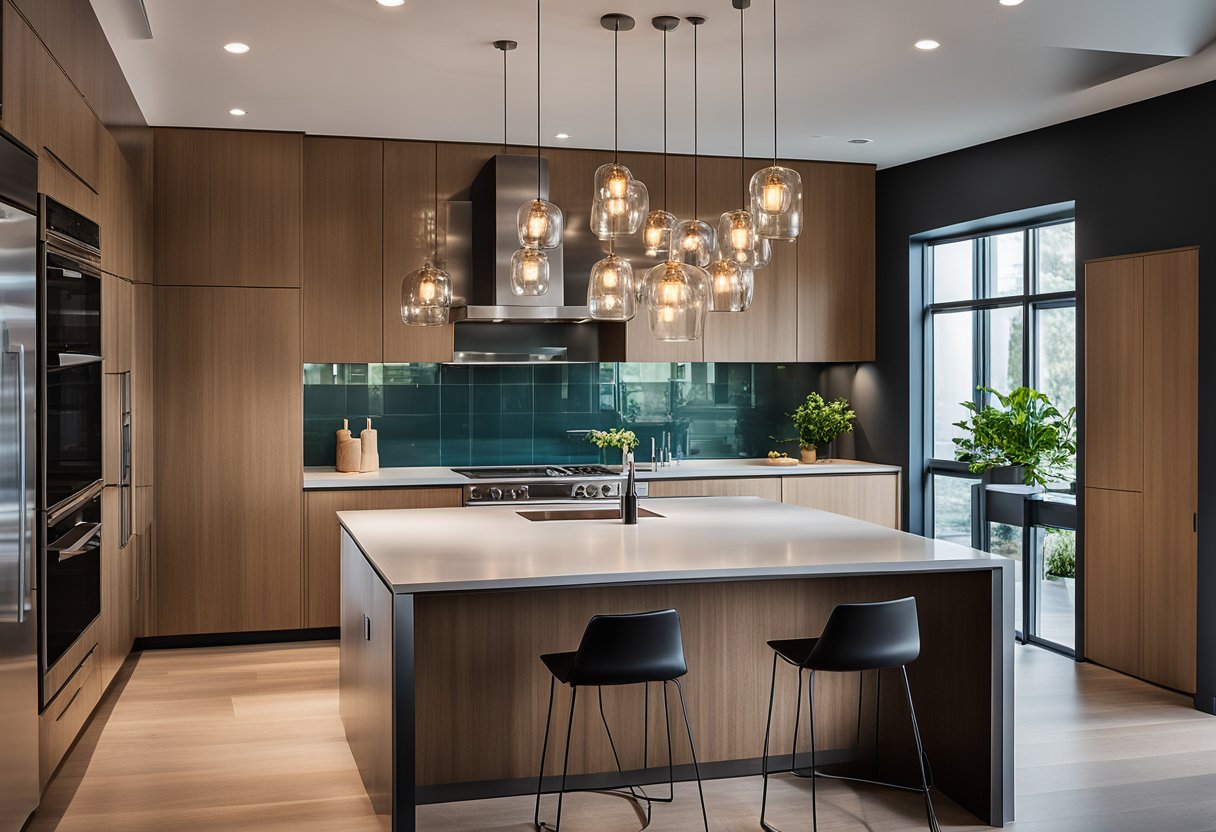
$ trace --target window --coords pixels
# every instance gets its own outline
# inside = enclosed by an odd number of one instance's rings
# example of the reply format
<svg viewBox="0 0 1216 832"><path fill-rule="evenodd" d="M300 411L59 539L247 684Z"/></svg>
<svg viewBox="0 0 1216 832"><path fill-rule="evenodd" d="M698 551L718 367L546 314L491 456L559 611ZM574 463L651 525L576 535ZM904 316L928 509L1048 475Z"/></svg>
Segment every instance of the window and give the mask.
<svg viewBox="0 0 1216 832"><path fill-rule="evenodd" d="M1071 219L1002 230L982 236L931 242L925 246L925 374L926 534L962 543L970 542L970 485L977 479L954 459L954 441L962 432L954 425L968 415L961 402L987 403L977 388L989 387L1006 392L1025 383L1047 394L1063 412L1076 404L1075 224Z"/></svg>

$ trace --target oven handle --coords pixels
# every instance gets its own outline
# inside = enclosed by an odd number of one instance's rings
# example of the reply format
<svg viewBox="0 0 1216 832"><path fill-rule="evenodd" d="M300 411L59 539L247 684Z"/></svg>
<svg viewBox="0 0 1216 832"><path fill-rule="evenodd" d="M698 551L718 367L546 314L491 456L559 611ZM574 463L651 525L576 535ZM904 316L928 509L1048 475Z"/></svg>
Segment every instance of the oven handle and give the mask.
<svg viewBox="0 0 1216 832"><path fill-rule="evenodd" d="M17 455L18 481L17 509L18 513L17 578L16 623L21 624L25 619L26 584L28 580L27 569L28 548L27 543L28 528L27 507L27 445L25 344L17 344L15 348L7 349L7 355L16 357L17 363L16 379L18 387L17 405L18 415L17 421L19 450Z"/></svg>
<svg viewBox="0 0 1216 832"><path fill-rule="evenodd" d="M49 552L57 553L59 563L85 553L90 550L89 544L99 535L102 529L102 523L80 523L57 541L47 547Z"/></svg>

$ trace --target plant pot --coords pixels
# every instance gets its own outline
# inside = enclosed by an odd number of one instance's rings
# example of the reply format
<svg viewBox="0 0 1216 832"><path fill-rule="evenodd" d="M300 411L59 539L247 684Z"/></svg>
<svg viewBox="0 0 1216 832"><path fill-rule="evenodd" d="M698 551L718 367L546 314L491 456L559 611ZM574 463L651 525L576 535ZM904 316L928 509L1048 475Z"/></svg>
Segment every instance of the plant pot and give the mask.
<svg viewBox="0 0 1216 832"><path fill-rule="evenodd" d="M800 458L802 463L807 464L815 464L817 461L817 450L815 446L802 446L800 449Z"/></svg>
<svg viewBox="0 0 1216 832"><path fill-rule="evenodd" d="M983 475L986 482L993 485L1025 485L1025 466L1003 466L988 470Z"/></svg>
<svg viewBox="0 0 1216 832"><path fill-rule="evenodd" d="M1075 603L1075 578L1061 578L1064 584L1071 602Z"/></svg>

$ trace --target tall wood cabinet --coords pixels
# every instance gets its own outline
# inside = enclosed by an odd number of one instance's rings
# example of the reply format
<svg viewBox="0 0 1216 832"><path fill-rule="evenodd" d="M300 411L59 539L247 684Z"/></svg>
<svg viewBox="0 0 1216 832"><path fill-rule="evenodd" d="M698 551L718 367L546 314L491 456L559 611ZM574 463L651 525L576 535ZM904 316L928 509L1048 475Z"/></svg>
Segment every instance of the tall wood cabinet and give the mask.
<svg viewBox="0 0 1216 832"><path fill-rule="evenodd" d="M1196 541L1198 400L1198 248L1161 252L1087 262L1083 287L1085 379L1084 421L1081 434L1084 474L1084 570L1086 655L1094 661L1169 687L1193 693L1196 683L1197 546Z"/></svg>

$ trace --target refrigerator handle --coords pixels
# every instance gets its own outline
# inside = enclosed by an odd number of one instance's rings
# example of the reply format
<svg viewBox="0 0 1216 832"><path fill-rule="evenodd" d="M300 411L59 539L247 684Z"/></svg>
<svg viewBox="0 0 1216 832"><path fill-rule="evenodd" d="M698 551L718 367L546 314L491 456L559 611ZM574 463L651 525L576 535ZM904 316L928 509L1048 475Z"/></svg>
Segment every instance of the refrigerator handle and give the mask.
<svg viewBox="0 0 1216 832"><path fill-rule="evenodd" d="M24 344L18 344L15 349L10 348L8 353L17 357L18 413L18 496L17 500L19 521L17 569L17 623L22 623L25 619L25 602L27 578L27 561L29 554L27 543L28 526L27 507L28 496L27 467L26 365Z"/></svg>

